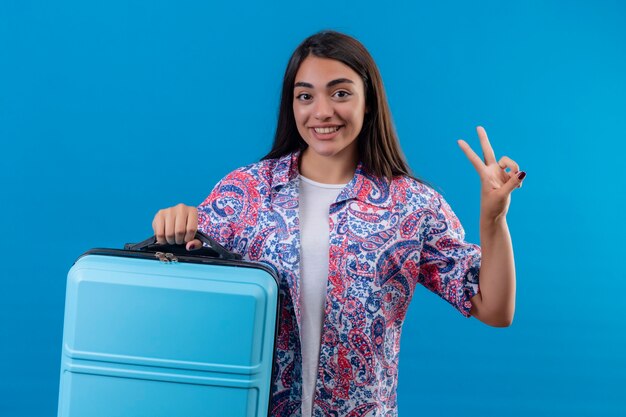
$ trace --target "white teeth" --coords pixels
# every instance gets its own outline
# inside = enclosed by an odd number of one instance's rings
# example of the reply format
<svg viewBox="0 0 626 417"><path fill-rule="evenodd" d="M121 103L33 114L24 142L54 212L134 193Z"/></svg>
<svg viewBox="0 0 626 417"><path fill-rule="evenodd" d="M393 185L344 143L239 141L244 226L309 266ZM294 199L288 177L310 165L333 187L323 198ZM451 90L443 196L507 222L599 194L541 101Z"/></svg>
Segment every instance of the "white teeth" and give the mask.
<svg viewBox="0 0 626 417"><path fill-rule="evenodd" d="M324 134L332 133L338 130L339 130L340 126L336 126L338 127L324 128L314 128L314 129L317 133Z"/></svg>

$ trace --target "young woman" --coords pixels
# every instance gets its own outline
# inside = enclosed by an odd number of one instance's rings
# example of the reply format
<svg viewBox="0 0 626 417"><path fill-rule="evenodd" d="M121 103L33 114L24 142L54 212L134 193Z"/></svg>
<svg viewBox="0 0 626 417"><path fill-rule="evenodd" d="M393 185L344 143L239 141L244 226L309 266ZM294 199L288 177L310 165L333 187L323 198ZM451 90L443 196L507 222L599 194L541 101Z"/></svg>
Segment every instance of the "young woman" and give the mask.
<svg viewBox="0 0 626 417"><path fill-rule="evenodd" d="M491 326L509 326L514 316L515 275L512 245L506 221L511 192L520 185L525 175L508 156L497 161L483 128L477 128L484 156L483 162L464 141L457 142L481 176L480 246L464 241L464 229L444 198L430 186L412 176L398 144L380 74L371 56L358 40L334 31L322 31L304 40L293 53L285 72L277 127L273 147L263 159L227 174L198 208L181 204L159 211L152 222L158 242L185 243L190 251L202 244L193 237L198 228L245 259L270 264L280 275L280 290L285 297L275 355L276 367L272 384L271 416L397 416L396 394L400 336L405 315L416 285L421 283L468 317L473 316Z"/></svg>

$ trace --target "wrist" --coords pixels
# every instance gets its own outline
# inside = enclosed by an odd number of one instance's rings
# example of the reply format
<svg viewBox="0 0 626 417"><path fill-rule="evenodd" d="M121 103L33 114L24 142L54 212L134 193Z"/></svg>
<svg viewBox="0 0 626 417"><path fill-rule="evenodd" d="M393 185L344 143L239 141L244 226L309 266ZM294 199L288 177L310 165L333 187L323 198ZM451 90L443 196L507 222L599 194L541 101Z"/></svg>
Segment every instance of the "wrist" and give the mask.
<svg viewBox="0 0 626 417"><path fill-rule="evenodd" d="M480 227L481 231L488 231L495 230L499 228L505 227L507 226L506 217L505 215L501 216L491 217L480 216Z"/></svg>

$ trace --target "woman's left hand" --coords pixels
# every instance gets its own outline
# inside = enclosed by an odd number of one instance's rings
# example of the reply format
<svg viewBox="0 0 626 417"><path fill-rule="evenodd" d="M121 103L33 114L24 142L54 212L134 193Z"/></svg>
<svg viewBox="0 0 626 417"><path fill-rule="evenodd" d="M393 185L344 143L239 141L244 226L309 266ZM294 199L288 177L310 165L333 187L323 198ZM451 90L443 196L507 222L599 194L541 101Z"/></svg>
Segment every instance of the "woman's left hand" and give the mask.
<svg viewBox="0 0 626 417"><path fill-rule="evenodd" d="M459 139L457 142L477 171L480 177L481 183L481 208L480 213L481 219L490 220L497 220L506 216L510 202L510 195L513 190L520 187L526 174L522 170L520 173L518 164L510 158L506 156L501 157L499 161L497 161L493 150L483 127L477 126L477 131L479 136L484 158L484 163L465 141ZM511 168L508 173L505 168Z"/></svg>

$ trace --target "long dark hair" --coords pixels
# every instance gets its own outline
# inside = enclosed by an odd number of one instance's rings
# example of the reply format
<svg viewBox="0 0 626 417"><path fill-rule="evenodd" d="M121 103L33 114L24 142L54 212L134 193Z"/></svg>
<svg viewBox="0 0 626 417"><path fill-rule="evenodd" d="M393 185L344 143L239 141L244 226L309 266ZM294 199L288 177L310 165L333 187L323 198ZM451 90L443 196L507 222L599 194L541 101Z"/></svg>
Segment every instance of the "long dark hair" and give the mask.
<svg viewBox="0 0 626 417"><path fill-rule="evenodd" d="M331 30L323 30L305 39L296 49L289 60L284 76L277 126L271 151L260 160L280 157L297 150L303 150L308 146L298 132L293 111L293 91L296 74L301 64L308 55L312 54L317 57L338 60L351 68L362 77L365 88L366 106L369 110L365 114L362 129L357 138L358 155L366 173L391 180L394 176L405 175L429 186L426 181L417 178L413 175L400 147L379 70L367 49L356 38Z"/></svg>

